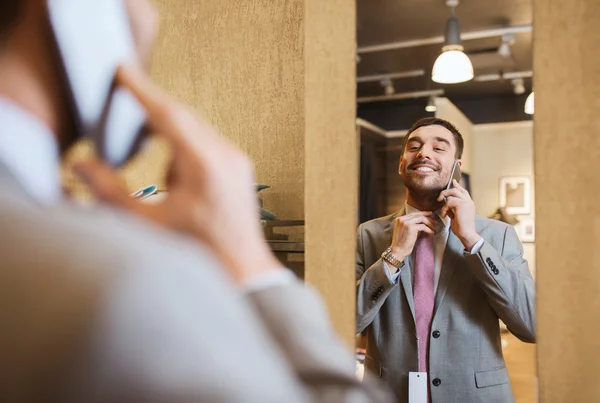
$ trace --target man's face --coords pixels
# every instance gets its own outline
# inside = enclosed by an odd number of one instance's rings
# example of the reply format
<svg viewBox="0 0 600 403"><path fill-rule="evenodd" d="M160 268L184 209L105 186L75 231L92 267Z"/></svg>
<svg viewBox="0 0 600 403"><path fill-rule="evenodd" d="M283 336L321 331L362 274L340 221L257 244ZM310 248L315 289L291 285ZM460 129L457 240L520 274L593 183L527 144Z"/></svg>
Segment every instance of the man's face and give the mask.
<svg viewBox="0 0 600 403"><path fill-rule="evenodd" d="M411 133L400 161L399 168L399 173L406 187L417 193L439 191L443 190L449 181L456 154L456 145L453 134L444 127L437 125L431 125L419 128Z"/></svg>

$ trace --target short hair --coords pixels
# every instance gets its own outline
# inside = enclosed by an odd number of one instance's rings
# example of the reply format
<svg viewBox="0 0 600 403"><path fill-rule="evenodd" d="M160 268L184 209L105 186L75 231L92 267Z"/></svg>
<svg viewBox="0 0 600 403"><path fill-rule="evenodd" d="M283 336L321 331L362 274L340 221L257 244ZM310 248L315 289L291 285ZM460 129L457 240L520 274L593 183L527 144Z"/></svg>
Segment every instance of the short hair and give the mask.
<svg viewBox="0 0 600 403"><path fill-rule="evenodd" d="M456 159L460 159L462 156L464 148L464 140L462 135L458 129L454 125L448 121L443 119L432 117L427 117L419 120L409 129L403 140L402 145L402 154L404 153L409 137L413 132L422 127L430 126L435 125L440 126L445 128L452 133L455 141L456 149L456 153L455 155Z"/></svg>
<svg viewBox="0 0 600 403"><path fill-rule="evenodd" d="M18 22L21 15L24 1L22 0L0 0L0 41L4 41Z"/></svg>

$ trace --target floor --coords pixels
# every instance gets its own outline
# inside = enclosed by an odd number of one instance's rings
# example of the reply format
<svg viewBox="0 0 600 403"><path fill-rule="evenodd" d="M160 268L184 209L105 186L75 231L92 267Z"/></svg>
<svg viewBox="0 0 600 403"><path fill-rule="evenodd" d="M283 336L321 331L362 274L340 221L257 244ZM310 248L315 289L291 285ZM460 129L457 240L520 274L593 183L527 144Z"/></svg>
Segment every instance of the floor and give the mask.
<svg viewBox="0 0 600 403"><path fill-rule="evenodd" d="M534 344L523 343L510 333L502 333L503 351L516 403L536 403L536 349Z"/></svg>

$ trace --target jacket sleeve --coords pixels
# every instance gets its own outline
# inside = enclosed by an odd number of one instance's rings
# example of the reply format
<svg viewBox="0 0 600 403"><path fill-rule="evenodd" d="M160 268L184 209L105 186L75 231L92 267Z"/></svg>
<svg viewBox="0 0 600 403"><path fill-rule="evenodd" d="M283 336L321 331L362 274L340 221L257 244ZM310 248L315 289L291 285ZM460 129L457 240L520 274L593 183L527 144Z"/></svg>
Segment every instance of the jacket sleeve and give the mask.
<svg viewBox="0 0 600 403"><path fill-rule="evenodd" d="M331 326L324 306L314 291L296 280L287 285L267 287L244 295L226 279L218 262L206 256L203 262L196 259L185 261L184 256L155 256L150 259L140 258L130 270L120 271L107 288L93 327L92 344L85 350L89 352L71 385L78 385L63 402L101 402L144 401L173 403L199 401L224 402L299 403L389 402L389 396L384 387L369 379L363 383L355 376L356 366L352 351L338 338Z"/></svg>
<svg viewBox="0 0 600 403"><path fill-rule="evenodd" d="M350 349L343 344L332 328L328 316L320 299L312 288L296 283L292 285L265 289L250 296L253 305L266 325L276 343L278 351L282 353L290 367L290 372L310 397L311 402L335 403L340 402L388 402L392 401L386 387L369 374L365 374L364 382L360 382L355 374L356 364Z"/></svg>
<svg viewBox="0 0 600 403"><path fill-rule="evenodd" d="M535 316L535 285L526 260L523 257L523 248L514 229L508 225L505 230L501 250L496 250L489 242L485 241L479 251L475 254L466 254L466 259L470 268L486 295L488 302L499 317L513 334L523 341L532 343L536 341Z"/></svg>
<svg viewBox="0 0 600 403"><path fill-rule="evenodd" d="M357 302L356 321L356 325L357 333L364 331L373 320L388 296L394 288L398 286L398 282L392 281L389 273L385 267L382 259L380 258L374 263L368 267L365 267L365 255L362 224L358 229L357 236L356 277L356 298Z"/></svg>

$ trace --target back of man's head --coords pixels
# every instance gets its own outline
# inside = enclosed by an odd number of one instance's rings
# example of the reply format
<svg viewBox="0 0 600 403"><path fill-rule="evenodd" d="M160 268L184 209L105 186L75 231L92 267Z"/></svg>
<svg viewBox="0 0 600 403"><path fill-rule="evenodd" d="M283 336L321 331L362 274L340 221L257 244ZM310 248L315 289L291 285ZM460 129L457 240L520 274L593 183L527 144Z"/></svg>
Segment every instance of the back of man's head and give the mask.
<svg viewBox="0 0 600 403"><path fill-rule="evenodd" d="M4 41L12 29L17 23L22 10L21 10L24 5L24 0L0 0L0 41Z"/></svg>

